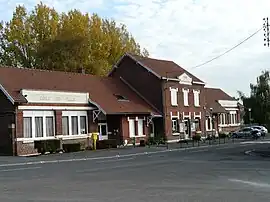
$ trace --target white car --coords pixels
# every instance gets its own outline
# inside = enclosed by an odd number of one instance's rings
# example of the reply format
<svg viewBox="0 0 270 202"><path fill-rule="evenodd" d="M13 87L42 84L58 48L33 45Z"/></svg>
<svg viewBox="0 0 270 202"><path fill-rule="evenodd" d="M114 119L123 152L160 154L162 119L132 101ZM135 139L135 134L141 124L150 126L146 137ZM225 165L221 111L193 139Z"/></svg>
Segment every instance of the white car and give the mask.
<svg viewBox="0 0 270 202"><path fill-rule="evenodd" d="M267 128L266 128L263 126L252 126L252 128L256 129L261 131L263 137L264 136L268 133L268 132Z"/></svg>

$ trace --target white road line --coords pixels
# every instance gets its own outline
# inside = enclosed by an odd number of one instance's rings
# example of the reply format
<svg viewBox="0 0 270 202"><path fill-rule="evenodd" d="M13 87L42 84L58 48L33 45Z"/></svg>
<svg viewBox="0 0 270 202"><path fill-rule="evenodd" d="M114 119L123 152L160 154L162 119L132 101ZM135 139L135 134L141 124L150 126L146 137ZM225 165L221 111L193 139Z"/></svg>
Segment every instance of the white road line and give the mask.
<svg viewBox="0 0 270 202"><path fill-rule="evenodd" d="M100 160L113 159L127 157L132 157L149 155L163 153L172 152L193 150L192 153L202 152L203 151L207 151L208 149L206 148L216 148L219 150L237 146L237 147L242 146L248 146L246 145L241 145L237 143L233 143L235 144L225 145L207 145L198 147L182 148L171 149L158 151L152 151L137 153L126 154L120 155L119 154L112 156L95 157L81 158L66 159L54 160L34 161L28 162L14 163L0 164L0 167L7 167L18 166L33 165L46 164L59 163L70 162L85 161Z"/></svg>
<svg viewBox="0 0 270 202"><path fill-rule="evenodd" d="M10 169L0 170L0 172L10 172L15 171L30 170L39 169L42 167L28 167L24 168L20 168Z"/></svg>
<svg viewBox="0 0 270 202"><path fill-rule="evenodd" d="M103 161L105 160L101 161L95 161L98 163L102 163L113 162L126 161L130 160L134 160L136 158L122 158L118 159L114 159L110 160Z"/></svg>
<svg viewBox="0 0 270 202"><path fill-rule="evenodd" d="M257 187L270 188L270 184L266 183L262 183L250 181L248 181L237 179L229 179L229 181L236 182L249 185Z"/></svg>

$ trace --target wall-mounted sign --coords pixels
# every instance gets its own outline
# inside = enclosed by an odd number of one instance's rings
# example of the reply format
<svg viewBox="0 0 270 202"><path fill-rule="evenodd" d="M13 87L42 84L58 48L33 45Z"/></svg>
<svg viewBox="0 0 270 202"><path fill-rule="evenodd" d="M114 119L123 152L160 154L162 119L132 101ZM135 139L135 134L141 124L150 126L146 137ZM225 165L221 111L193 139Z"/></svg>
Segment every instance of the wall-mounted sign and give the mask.
<svg viewBox="0 0 270 202"><path fill-rule="evenodd" d="M37 103L64 104L88 104L89 100L89 93L83 93L65 92L36 90L28 90L24 89L22 90L21 91L22 95L26 98L29 103Z"/></svg>

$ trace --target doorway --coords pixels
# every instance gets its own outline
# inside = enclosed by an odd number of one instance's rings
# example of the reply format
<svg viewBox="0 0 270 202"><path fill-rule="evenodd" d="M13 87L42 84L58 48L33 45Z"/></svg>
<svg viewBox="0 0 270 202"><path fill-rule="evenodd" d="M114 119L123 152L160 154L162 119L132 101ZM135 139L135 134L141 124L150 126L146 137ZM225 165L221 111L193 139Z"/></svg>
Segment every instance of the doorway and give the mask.
<svg viewBox="0 0 270 202"><path fill-rule="evenodd" d="M98 123L98 128L100 136L99 137L100 140L107 140L108 138L108 132L107 123Z"/></svg>

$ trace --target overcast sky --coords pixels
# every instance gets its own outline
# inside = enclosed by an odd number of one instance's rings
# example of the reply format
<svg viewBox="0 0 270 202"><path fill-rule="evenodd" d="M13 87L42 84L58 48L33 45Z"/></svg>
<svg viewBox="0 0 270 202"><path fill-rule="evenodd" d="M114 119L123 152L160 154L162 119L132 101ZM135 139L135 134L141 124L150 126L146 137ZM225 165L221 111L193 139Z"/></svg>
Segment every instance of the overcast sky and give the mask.
<svg viewBox="0 0 270 202"><path fill-rule="evenodd" d="M207 83L208 86L221 88L235 97L237 89L249 94L249 84L256 82L256 77L260 74L262 70L270 69L270 48L263 47L263 30L240 46L224 56L206 65L191 70L191 68L212 58L222 53L243 40L260 28L263 24L263 17L270 17L270 0L44 0L43 2L55 8L59 11L65 11L76 8L84 12L97 13L103 17L113 18L118 22L126 24L128 29L142 46L148 49L151 57L170 60L174 61L184 68L190 71ZM33 0L0 0L0 20L9 20L16 5L23 4L30 10L40 1Z"/></svg>

